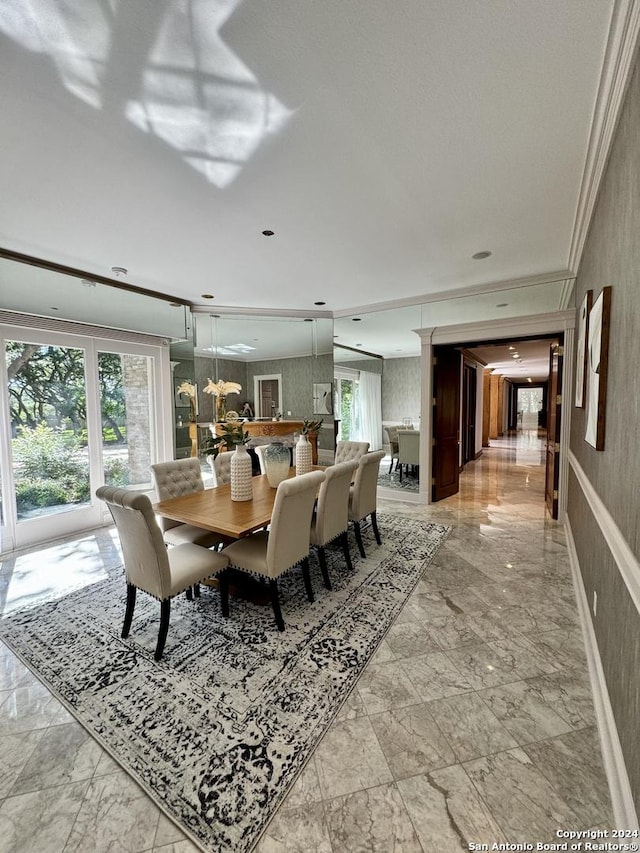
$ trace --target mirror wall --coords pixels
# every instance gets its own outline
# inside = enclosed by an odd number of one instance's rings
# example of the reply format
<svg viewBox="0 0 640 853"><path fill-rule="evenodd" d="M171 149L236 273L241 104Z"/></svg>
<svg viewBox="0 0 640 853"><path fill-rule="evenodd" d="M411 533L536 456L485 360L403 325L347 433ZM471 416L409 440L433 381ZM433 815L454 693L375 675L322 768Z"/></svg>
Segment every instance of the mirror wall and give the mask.
<svg viewBox="0 0 640 853"><path fill-rule="evenodd" d="M226 408L256 420L302 421L306 419L323 420L323 426L318 437L319 461L331 461L334 449L334 421L332 401L333 361L333 320L326 318L313 318L258 316L250 314L223 314L193 313L193 342L172 345L171 354L176 392L182 382L186 380L195 386L197 398L197 422L201 431L216 419L216 396L203 392L209 380L239 383L242 390L227 397ZM186 418L189 414L188 400L176 395L176 453L178 457L188 455L192 450Z"/></svg>

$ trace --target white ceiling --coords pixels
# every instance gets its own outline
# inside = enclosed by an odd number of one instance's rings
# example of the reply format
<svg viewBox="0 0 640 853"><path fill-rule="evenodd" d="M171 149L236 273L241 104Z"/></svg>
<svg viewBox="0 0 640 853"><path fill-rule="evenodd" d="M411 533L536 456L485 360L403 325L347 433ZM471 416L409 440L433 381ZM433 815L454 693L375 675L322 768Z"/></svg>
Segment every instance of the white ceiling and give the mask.
<svg viewBox="0 0 640 853"><path fill-rule="evenodd" d="M554 283L547 298L556 310L568 265L581 184L614 0L294 0L134 0L3 0L0 21L0 72L2 103L0 130L0 246L109 276L112 265L128 267L127 282L211 306L200 294L214 294L214 305L310 310L321 299L329 311L344 313L377 303L451 295L462 289L542 275ZM494 253L484 262L470 259L480 249Z"/></svg>
<svg viewBox="0 0 640 853"><path fill-rule="evenodd" d="M496 345L469 347L467 351L473 354L495 373L506 377L518 382L523 382L531 378L533 382L546 380L549 374L550 352L551 344L557 339L545 339L541 340L507 342Z"/></svg>

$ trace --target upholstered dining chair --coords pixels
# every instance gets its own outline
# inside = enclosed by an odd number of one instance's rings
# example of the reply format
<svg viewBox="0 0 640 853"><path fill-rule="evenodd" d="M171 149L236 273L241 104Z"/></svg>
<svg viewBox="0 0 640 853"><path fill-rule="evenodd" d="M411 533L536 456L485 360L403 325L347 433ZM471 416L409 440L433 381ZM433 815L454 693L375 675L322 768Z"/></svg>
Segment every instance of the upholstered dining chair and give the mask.
<svg viewBox="0 0 640 853"><path fill-rule="evenodd" d="M337 441L334 464L354 460L358 460L369 451L370 442L341 441Z"/></svg>
<svg viewBox="0 0 640 853"><path fill-rule="evenodd" d="M407 469L419 465L420 431L399 429L397 433L398 437L398 461L397 465L400 473L400 482L402 482L403 474L403 467Z"/></svg>
<svg viewBox="0 0 640 853"><path fill-rule="evenodd" d="M213 476L213 487L230 483L231 479L231 459L235 451L225 451L218 454L215 458L209 457L209 462Z"/></svg>
<svg viewBox="0 0 640 853"><path fill-rule="evenodd" d="M365 454L359 460L351 493L349 505L349 520L353 522L356 540L361 556L366 557L362 539L360 524L366 517L370 516L372 527L377 544L381 545L381 541L377 525L376 511L377 507L377 483L380 461L385 457L385 452L382 450Z"/></svg>
<svg viewBox="0 0 640 853"><path fill-rule="evenodd" d="M222 554L191 543L185 543L167 550L148 495L111 486L101 486L96 492L96 496L107 504L117 529L122 549L127 587L126 611L122 631L122 638L128 637L132 621L138 588L161 601L160 625L154 657L157 662L161 659L169 627L171 598L214 575L220 575L220 586L223 615L228 615L228 596L224 571L228 564L227 558Z"/></svg>
<svg viewBox="0 0 640 853"><path fill-rule="evenodd" d="M158 463L151 466L152 475L158 501L160 501L203 490L204 486L199 459L190 457L162 463ZM176 546L187 543L194 544L209 548L219 545L223 540L220 535L196 526L182 523L168 518L161 517L159 521L166 545Z"/></svg>
<svg viewBox="0 0 640 853"><path fill-rule="evenodd" d="M316 548L325 586L328 590L332 588L328 571L325 552L325 547L339 538L348 570L353 570L347 536L350 488L353 472L358 468L358 462L353 460L327 467L325 472L326 478L320 487L316 510L311 524L310 541Z"/></svg>
<svg viewBox="0 0 640 853"><path fill-rule="evenodd" d="M266 474L266 468L264 462L264 451L268 445L264 445L257 445L253 448L257 456L259 463L261 476Z"/></svg>
<svg viewBox="0 0 640 853"><path fill-rule="evenodd" d="M398 426L389 426L384 428L389 442L389 451L391 459L389 474L393 471L394 461L397 463L398 455Z"/></svg>
<svg viewBox="0 0 640 853"><path fill-rule="evenodd" d="M325 472L315 471L285 480L278 485L271 520L270 531L259 531L230 544L221 553L228 557L230 567L269 581L271 599L275 620L279 630L284 632L285 626L281 611L277 578L300 563L308 601L314 600L309 571L308 557L309 553L311 520L318 489L325 478ZM228 612L228 593L225 586L225 602L223 612Z"/></svg>

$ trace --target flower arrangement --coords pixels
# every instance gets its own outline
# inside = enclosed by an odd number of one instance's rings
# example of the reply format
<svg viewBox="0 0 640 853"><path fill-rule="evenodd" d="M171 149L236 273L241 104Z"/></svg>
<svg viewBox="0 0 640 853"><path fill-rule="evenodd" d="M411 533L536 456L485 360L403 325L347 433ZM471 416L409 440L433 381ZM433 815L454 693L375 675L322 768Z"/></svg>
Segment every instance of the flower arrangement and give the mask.
<svg viewBox="0 0 640 853"><path fill-rule="evenodd" d="M219 380L215 382L209 378L207 384L203 390L207 393L214 395L216 398L216 421L224 421L226 412L226 396L229 394L237 394L242 390L242 386L238 383L229 381Z"/></svg>
<svg viewBox="0 0 640 853"><path fill-rule="evenodd" d="M229 421L222 424L216 425L216 431L219 435L207 434L200 444L200 452L206 455L213 455L214 459L221 452L228 450L233 450L238 444L247 444L250 439L248 431L243 432L240 421Z"/></svg>
<svg viewBox="0 0 640 853"><path fill-rule="evenodd" d="M189 421L196 422L196 389L194 384L186 380L184 380L177 389L177 393L188 397L190 410L189 417Z"/></svg>

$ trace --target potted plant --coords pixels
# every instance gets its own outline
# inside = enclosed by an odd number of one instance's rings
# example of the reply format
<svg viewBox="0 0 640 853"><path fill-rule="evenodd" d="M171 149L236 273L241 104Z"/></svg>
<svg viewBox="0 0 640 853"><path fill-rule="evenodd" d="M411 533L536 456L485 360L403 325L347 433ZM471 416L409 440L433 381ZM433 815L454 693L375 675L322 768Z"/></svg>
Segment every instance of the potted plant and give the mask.
<svg viewBox="0 0 640 853"><path fill-rule="evenodd" d="M232 450L239 444L247 444L250 439L249 433L242 430L242 422L232 421L227 421L216 425L217 436L210 433L205 436L200 445L200 450L206 457L211 456L215 459L220 452Z"/></svg>
<svg viewBox="0 0 640 853"><path fill-rule="evenodd" d="M301 433L304 435L317 434L321 428L323 423L323 419L316 420L308 419L304 419Z"/></svg>

